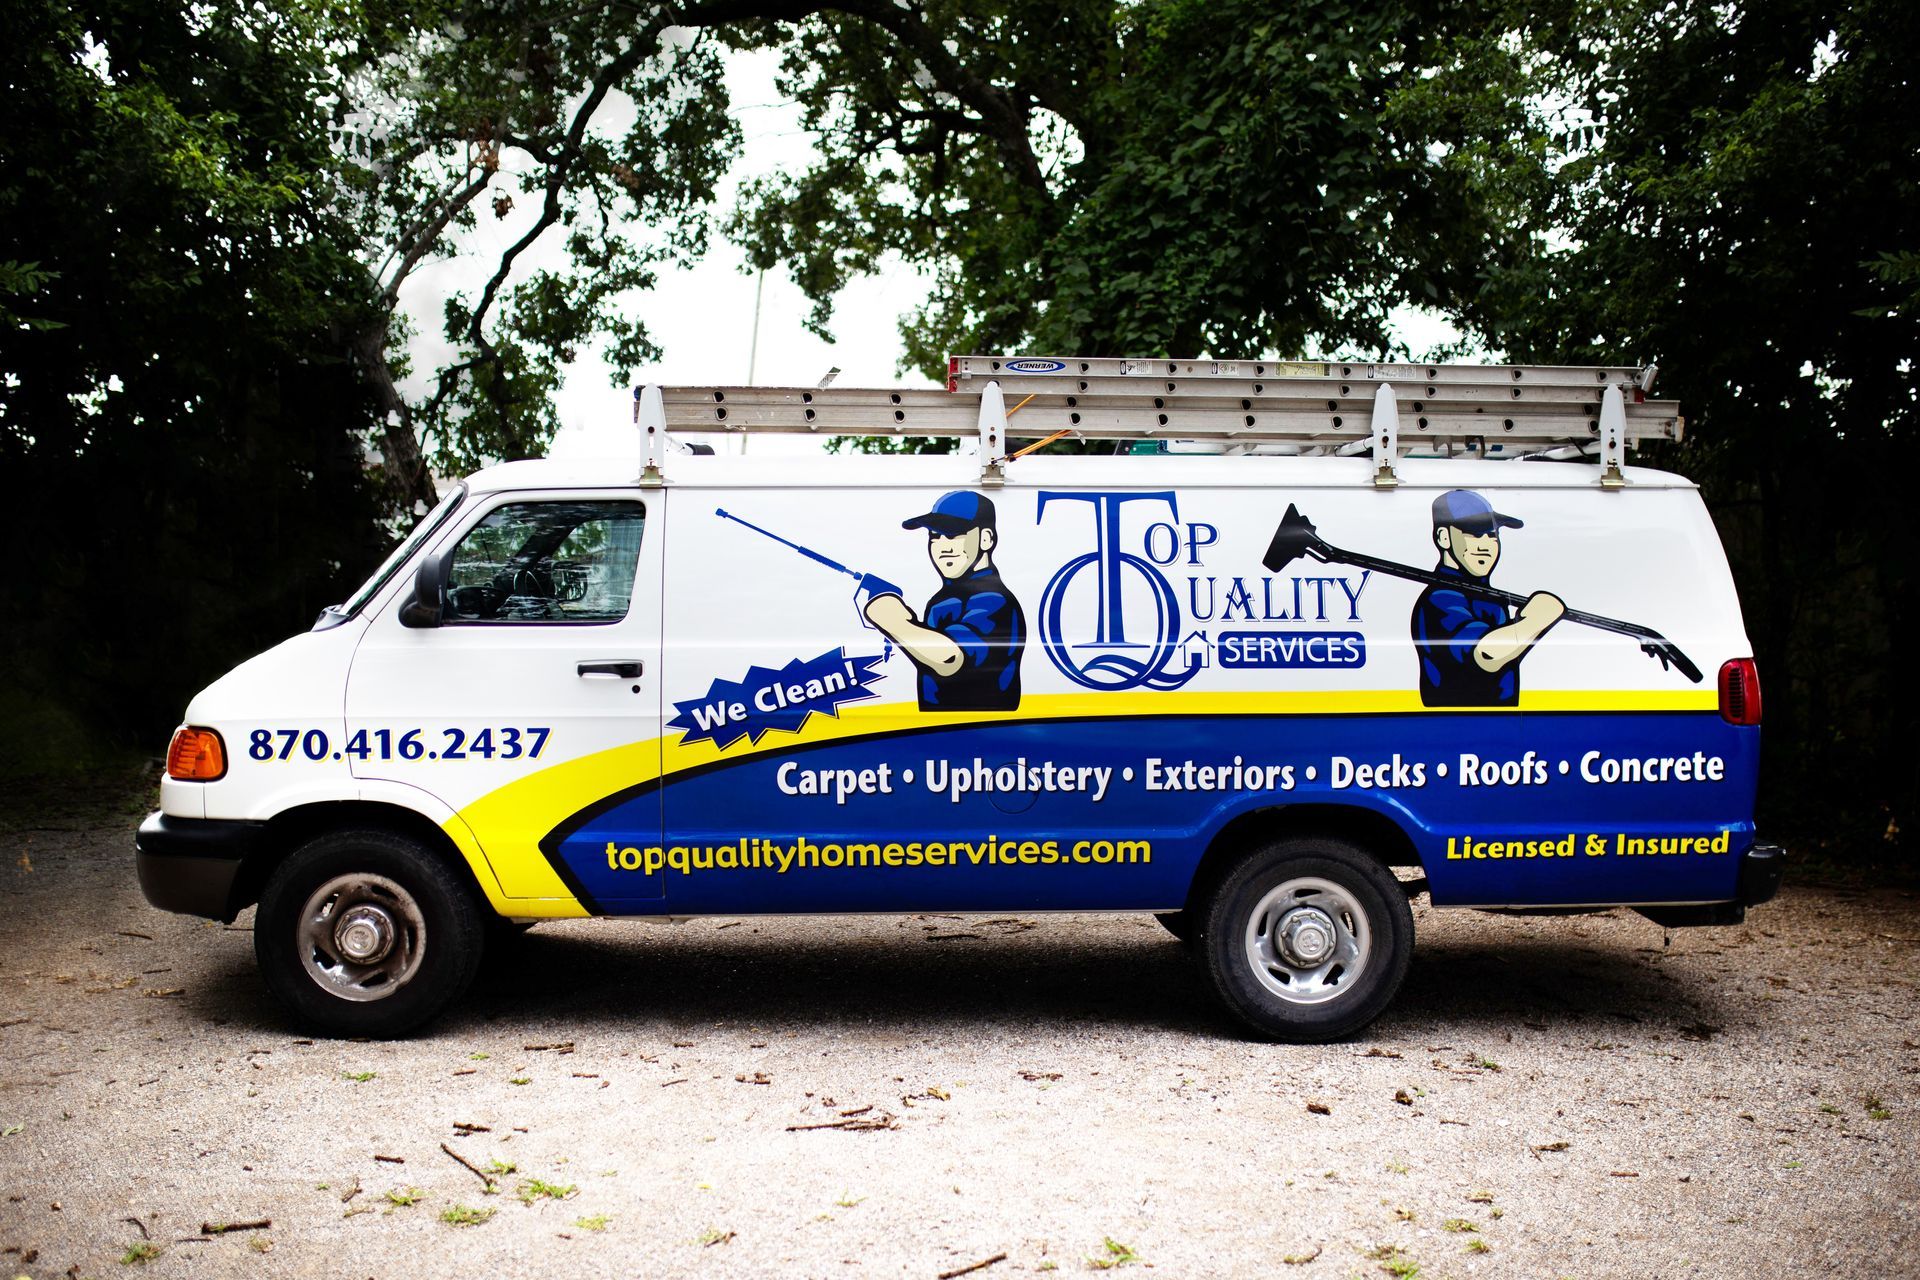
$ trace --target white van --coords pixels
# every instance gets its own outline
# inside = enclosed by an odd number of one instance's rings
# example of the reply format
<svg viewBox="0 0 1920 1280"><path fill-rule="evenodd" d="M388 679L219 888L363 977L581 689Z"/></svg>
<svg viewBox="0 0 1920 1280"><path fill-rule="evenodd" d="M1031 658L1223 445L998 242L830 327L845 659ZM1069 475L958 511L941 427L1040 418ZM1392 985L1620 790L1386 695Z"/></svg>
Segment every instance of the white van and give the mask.
<svg viewBox="0 0 1920 1280"><path fill-rule="evenodd" d="M156 907L228 920L256 901L255 946L266 981L303 1026L341 1035L398 1036L435 1015L468 985L492 921L762 913L1131 911L1156 913L1200 958L1228 1009L1260 1036L1313 1041L1353 1034L1391 1000L1410 962L1413 893L1442 906L1523 909L1631 905L1668 924L1732 922L1775 891L1781 856L1754 839L1760 693L1727 563L1695 486L1677 475L1619 466L1625 445L1680 426L1632 370L1055 361L956 360L952 392L647 389L636 456L596 463L533 460L488 469L456 485L351 600L197 695L170 749L160 808L138 832L139 880ZM942 456L684 456L666 444L684 430L977 431L973 449ZM1010 400L1024 436L1062 428L1131 446L1178 436L1205 453L1001 456ZM1495 460L1584 444L1600 463ZM1420 451L1472 456L1399 458L1396 438L1417 435Z"/></svg>

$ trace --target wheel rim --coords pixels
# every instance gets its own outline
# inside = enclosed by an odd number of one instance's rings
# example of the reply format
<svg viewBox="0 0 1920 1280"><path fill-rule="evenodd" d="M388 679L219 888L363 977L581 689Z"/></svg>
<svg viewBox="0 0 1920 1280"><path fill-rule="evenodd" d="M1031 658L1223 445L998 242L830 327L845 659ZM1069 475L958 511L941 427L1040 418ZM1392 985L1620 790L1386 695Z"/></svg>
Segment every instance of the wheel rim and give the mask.
<svg viewBox="0 0 1920 1280"><path fill-rule="evenodd" d="M379 1000L397 994L418 971L425 948L426 927L422 911L413 896L397 882L382 876L361 873L337 876L319 887L308 899L299 920L298 949L305 970L324 990L343 999L359 1002Z"/></svg>
<svg viewBox="0 0 1920 1280"><path fill-rule="evenodd" d="M1362 905L1348 889L1332 881L1314 876L1288 879L1269 891L1255 905L1245 929L1245 951L1253 973L1264 988L1286 1002L1307 1005L1329 1001L1353 989L1366 968L1371 954L1371 931Z"/></svg>

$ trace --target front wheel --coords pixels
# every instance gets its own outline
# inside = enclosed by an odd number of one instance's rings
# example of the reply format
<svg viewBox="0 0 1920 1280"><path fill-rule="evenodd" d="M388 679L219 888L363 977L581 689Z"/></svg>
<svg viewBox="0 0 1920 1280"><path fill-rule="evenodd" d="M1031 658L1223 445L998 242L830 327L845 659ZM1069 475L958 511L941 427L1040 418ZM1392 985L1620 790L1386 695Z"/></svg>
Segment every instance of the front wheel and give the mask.
<svg viewBox="0 0 1920 1280"><path fill-rule="evenodd" d="M453 868L417 842L389 831L364 830L326 833L302 845L277 868L263 889L254 927L256 957L268 986L303 1026L331 1035L388 1038L407 1034L439 1013L469 985L479 964L485 930L483 908Z"/></svg>
<svg viewBox="0 0 1920 1280"><path fill-rule="evenodd" d="M1206 905L1201 945L1210 978L1229 1009L1254 1032L1271 1039L1303 1043L1325 1042L1349 1036L1372 1022L1392 1000L1406 973L1411 955L1413 923L1407 900L1392 872L1359 847L1332 838L1302 837L1276 842L1249 855L1218 883Z"/></svg>

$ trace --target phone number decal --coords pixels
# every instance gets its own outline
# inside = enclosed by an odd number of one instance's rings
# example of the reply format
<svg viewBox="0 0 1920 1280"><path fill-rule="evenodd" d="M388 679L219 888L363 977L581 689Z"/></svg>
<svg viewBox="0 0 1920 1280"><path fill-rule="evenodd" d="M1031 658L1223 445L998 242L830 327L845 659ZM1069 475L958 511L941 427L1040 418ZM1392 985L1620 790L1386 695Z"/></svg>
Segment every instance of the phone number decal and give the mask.
<svg viewBox="0 0 1920 1280"><path fill-rule="evenodd" d="M472 730L450 727L438 731L417 729L397 731L387 729L354 731L343 743L334 743L324 729L257 729L251 732L248 753L253 761L288 761L298 757L313 761L330 759L395 760L538 759L551 735L551 728L503 726Z"/></svg>

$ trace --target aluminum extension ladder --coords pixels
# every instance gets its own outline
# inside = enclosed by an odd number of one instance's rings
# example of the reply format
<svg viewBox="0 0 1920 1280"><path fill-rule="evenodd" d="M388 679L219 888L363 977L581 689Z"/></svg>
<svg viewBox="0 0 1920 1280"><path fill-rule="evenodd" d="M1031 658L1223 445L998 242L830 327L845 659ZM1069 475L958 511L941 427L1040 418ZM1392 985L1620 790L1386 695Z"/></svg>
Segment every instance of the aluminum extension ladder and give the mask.
<svg viewBox="0 0 1920 1280"><path fill-rule="evenodd" d="M1598 457L1602 487L1621 488L1626 448L1648 439L1680 440L1685 426L1676 402L1647 399L1658 367L1399 364L1326 361L1187 361L1152 359L963 356L950 359L947 390L715 386L635 388L635 415L643 436L643 483L658 483L665 438L672 432L978 437L983 485L1003 481L1009 420L1017 416L1021 437L1216 442L1239 451L1282 444L1297 453L1372 454L1376 486L1392 487L1403 440L1425 450L1493 457L1552 451Z"/></svg>

